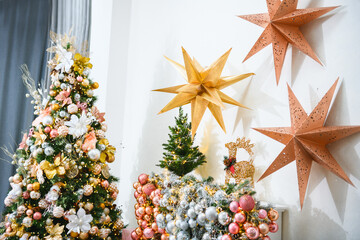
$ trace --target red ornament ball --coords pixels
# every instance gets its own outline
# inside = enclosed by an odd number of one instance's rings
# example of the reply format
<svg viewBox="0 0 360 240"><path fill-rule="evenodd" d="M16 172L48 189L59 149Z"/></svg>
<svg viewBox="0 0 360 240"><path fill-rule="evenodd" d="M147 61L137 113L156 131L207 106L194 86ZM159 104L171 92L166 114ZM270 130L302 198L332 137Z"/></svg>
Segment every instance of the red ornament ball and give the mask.
<svg viewBox="0 0 360 240"><path fill-rule="evenodd" d="M145 185L147 182L149 178L147 174L140 174L138 178L138 181L141 183L139 184Z"/></svg>
<svg viewBox="0 0 360 240"><path fill-rule="evenodd" d="M254 239L258 239L259 235L260 235L259 230L258 228L254 227L250 227L246 229L246 235L249 239L253 240Z"/></svg>
<svg viewBox="0 0 360 240"><path fill-rule="evenodd" d="M253 198L251 197L253 196L248 195L244 195L240 198L239 202L241 210L242 208L245 211L250 211L254 208L255 204L255 202Z"/></svg>
<svg viewBox="0 0 360 240"><path fill-rule="evenodd" d="M149 183L144 186L143 187L142 191L148 196L153 192L156 188L153 184Z"/></svg>

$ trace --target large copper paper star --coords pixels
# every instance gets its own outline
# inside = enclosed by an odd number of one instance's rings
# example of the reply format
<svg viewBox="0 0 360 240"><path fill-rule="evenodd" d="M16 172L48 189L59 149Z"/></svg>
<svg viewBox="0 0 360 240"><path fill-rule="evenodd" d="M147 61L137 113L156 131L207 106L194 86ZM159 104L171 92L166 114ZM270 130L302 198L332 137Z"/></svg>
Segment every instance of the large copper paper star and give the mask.
<svg viewBox="0 0 360 240"><path fill-rule="evenodd" d="M245 15L239 16L239 17L251 22L264 28L263 32L254 45L244 60L245 61L252 56L270 44L272 44L276 78L277 84L278 84L284 60L288 45L290 43L304 53L312 58L320 64L322 64L303 35L299 28L301 26L323 15L337 7L312 8L304 9L296 9L298 0L267 0L268 13Z"/></svg>
<svg viewBox="0 0 360 240"><path fill-rule="evenodd" d="M284 143L285 147L268 168L260 178L259 181L280 169L293 161L296 161L300 202L302 208L306 191L312 162L315 161L323 167L329 170L352 185L352 183L341 167L328 150L326 145L358 132L360 131L360 126L324 126L331 102L338 80L337 80L314 109L309 116L307 115L292 91L288 85L288 87L291 127L255 128L259 132L268 136L279 142Z"/></svg>
<svg viewBox="0 0 360 240"><path fill-rule="evenodd" d="M177 107L191 103L192 132L192 136L194 136L207 107L211 112L223 130L225 131L225 127L221 110L224 107L223 102L245 108L247 108L219 90L229 86L254 74L250 73L235 76L221 77L221 73L223 69L231 50L229 50L216 61L208 67L204 68L194 59L191 59L187 52L182 48L185 67L170 59L166 58L181 74L187 80L188 84L180 85L172 87L154 90L155 91L173 93L177 94L159 113L165 112Z"/></svg>

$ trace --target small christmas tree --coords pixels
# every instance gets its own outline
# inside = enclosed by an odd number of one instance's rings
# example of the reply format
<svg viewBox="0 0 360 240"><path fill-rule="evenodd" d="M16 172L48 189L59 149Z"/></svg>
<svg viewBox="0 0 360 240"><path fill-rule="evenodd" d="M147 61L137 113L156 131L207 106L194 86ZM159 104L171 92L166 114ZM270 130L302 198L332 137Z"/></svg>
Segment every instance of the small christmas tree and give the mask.
<svg viewBox="0 0 360 240"><path fill-rule="evenodd" d="M169 134L169 139L167 144L163 144L164 150L167 150L163 154L163 160L160 161L159 167L167 169L179 176L183 176L188 173L192 171L199 166L206 162L205 157L199 150L198 146L193 147L193 141L191 133L191 123L188 123L188 118L186 113L185 116L181 107L179 109L179 116L175 118L176 122L176 126L172 127L169 127L171 134Z"/></svg>
<svg viewBox="0 0 360 240"><path fill-rule="evenodd" d="M34 98L35 114L39 115L32 124L29 133L24 135L23 140L12 158L17 167L15 175L9 179L12 188L5 200L4 221L0 230L0 239L38 240L43 239L121 239L121 230L124 226L121 217L121 210L113 203L117 197L118 191L116 184L117 179L110 175L107 162L114 162L115 147L111 146L105 136L107 128L104 117L104 113L100 113L94 105L96 100L93 89L98 88L98 84L89 79L89 73L92 66L88 59L75 51L71 39L53 34L52 38L55 44L50 50L55 52L55 57L50 61L51 75L51 83L49 97L42 91L37 89L25 67L23 78L30 91L30 95Z"/></svg>

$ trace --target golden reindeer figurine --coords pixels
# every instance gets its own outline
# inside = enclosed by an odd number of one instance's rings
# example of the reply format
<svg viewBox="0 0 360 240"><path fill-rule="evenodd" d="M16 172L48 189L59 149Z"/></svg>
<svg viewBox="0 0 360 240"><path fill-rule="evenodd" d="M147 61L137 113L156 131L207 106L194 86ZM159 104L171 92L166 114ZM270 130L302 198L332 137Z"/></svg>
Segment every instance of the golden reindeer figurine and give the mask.
<svg viewBox="0 0 360 240"><path fill-rule="evenodd" d="M239 184L241 180L245 179L249 179L252 185L253 186L254 186L254 182L253 177L254 179L255 168L253 164L253 157L254 153L253 153L252 149L254 146L254 144L250 144L252 143L244 137L243 138L239 138L234 142L230 142L226 144L225 145L226 149L227 147L229 151L229 160L236 160L237 149L241 149L241 148L247 151L250 156L250 161L241 161L237 162L233 165L233 169L228 168L226 171L225 182L227 185L232 177L233 178L234 178L236 183Z"/></svg>

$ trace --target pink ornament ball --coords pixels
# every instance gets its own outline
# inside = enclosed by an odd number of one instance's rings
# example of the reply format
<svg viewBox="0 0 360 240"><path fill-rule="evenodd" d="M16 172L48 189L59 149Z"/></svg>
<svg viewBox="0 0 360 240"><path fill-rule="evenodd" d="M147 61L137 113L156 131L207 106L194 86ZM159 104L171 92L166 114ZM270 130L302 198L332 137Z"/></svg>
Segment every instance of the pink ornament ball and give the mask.
<svg viewBox="0 0 360 240"><path fill-rule="evenodd" d="M145 185L142 190L143 190L143 191L148 197L156 188L153 184L149 183Z"/></svg>
<svg viewBox="0 0 360 240"><path fill-rule="evenodd" d="M148 223L145 219L143 222L142 220L141 227L144 229L147 227Z"/></svg>
<svg viewBox="0 0 360 240"><path fill-rule="evenodd" d="M161 240L168 240L169 238L167 234L162 234L161 236Z"/></svg>
<svg viewBox="0 0 360 240"><path fill-rule="evenodd" d="M155 206L158 206L160 202L160 198L157 196L155 196L152 201Z"/></svg>
<svg viewBox="0 0 360 240"><path fill-rule="evenodd" d="M222 236L221 239L222 240L232 240L232 238L228 235L226 234Z"/></svg>
<svg viewBox="0 0 360 240"><path fill-rule="evenodd" d="M270 240L272 239L268 236L265 236L261 239L264 240Z"/></svg>
<svg viewBox="0 0 360 240"><path fill-rule="evenodd" d="M273 233L277 232L278 230L278 224L275 222L271 222L269 225L269 231Z"/></svg>
<svg viewBox="0 0 360 240"><path fill-rule="evenodd" d="M260 209L258 213L258 217L261 219L265 219L267 216L267 211L263 209Z"/></svg>
<svg viewBox="0 0 360 240"><path fill-rule="evenodd" d="M140 194L136 191L134 193L134 197L137 199L138 198Z"/></svg>
<svg viewBox="0 0 360 240"><path fill-rule="evenodd" d="M269 232L269 225L266 223L261 223L261 225L260 223L258 227L260 232L260 233L265 235L266 234Z"/></svg>
<svg viewBox="0 0 360 240"><path fill-rule="evenodd" d="M48 125L46 128L45 126L44 132L46 133L50 133L51 131L51 129Z"/></svg>
<svg viewBox="0 0 360 240"><path fill-rule="evenodd" d="M58 130L57 129L53 129L52 131L51 129L50 136L52 138L54 138L58 136L59 134L58 135Z"/></svg>
<svg viewBox="0 0 360 240"><path fill-rule="evenodd" d="M162 234L165 234L165 229L162 228L158 228L158 232Z"/></svg>
<svg viewBox="0 0 360 240"><path fill-rule="evenodd" d="M160 189L156 189L154 192L156 196L160 196L161 194L161 190Z"/></svg>
<svg viewBox="0 0 360 240"><path fill-rule="evenodd" d="M134 240L138 240L139 238L139 237L134 230L133 232L132 230L131 235L131 239Z"/></svg>
<svg viewBox="0 0 360 240"><path fill-rule="evenodd" d="M246 221L246 217L244 213L240 212L241 213L236 213L234 217L235 221L238 223L242 223Z"/></svg>
<svg viewBox="0 0 360 240"><path fill-rule="evenodd" d="M42 214L40 212L36 212L33 214L33 218L36 220L40 220L42 218Z"/></svg>
<svg viewBox="0 0 360 240"><path fill-rule="evenodd" d="M246 235L249 239L253 240L254 239L258 239L260 234L259 231L259 229L255 227L250 227L246 229Z"/></svg>
<svg viewBox="0 0 360 240"><path fill-rule="evenodd" d="M239 233L240 228L238 224L236 223L231 223L228 228L230 233L232 234L236 234Z"/></svg>
<svg viewBox="0 0 360 240"><path fill-rule="evenodd" d="M147 174L140 174L138 178L138 182L139 180L140 184L145 185L147 183L148 179L149 178Z"/></svg>
<svg viewBox="0 0 360 240"><path fill-rule="evenodd" d="M251 197L253 196L248 195L244 195L240 198L239 202L241 210L242 208L245 211L250 211L254 208L255 204L255 202L253 198Z"/></svg>
<svg viewBox="0 0 360 240"><path fill-rule="evenodd" d="M234 213L238 212L239 208L239 203L236 201L232 201L229 206L229 209Z"/></svg>
<svg viewBox="0 0 360 240"><path fill-rule="evenodd" d="M154 232L152 228L146 227L148 228L145 228L143 232L143 236L148 239L152 238L154 236Z"/></svg>
<svg viewBox="0 0 360 240"><path fill-rule="evenodd" d="M139 196L137 199L138 203L140 204L144 204L145 203L145 199L144 196Z"/></svg>
<svg viewBox="0 0 360 240"><path fill-rule="evenodd" d="M154 212L153 211L152 207L148 206L148 208L147 206L145 210L146 214L150 215Z"/></svg>
<svg viewBox="0 0 360 240"><path fill-rule="evenodd" d="M145 208L144 207L140 207L138 210L139 213L142 217L145 213Z"/></svg>
<svg viewBox="0 0 360 240"><path fill-rule="evenodd" d="M154 224L153 222L151 226L154 231L157 231L158 229L157 223L154 222Z"/></svg>
<svg viewBox="0 0 360 240"><path fill-rule="evenodd" d="M32 214L33 216L33 210L29 209L27 210L26 211L26 215L30 217Z"/></svg>
<svg viewBox="0 0 360 240"><path fill-rule="evenodd" d="M23 197L24 199L28 199L30 197L30 193L28 191L24 191L26 192L23 192Z"/></svg>

